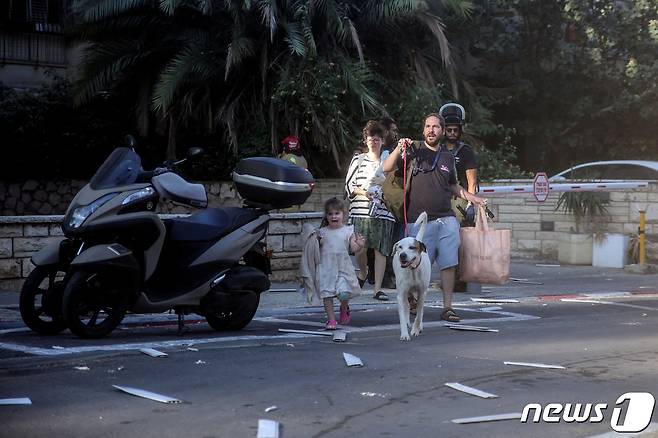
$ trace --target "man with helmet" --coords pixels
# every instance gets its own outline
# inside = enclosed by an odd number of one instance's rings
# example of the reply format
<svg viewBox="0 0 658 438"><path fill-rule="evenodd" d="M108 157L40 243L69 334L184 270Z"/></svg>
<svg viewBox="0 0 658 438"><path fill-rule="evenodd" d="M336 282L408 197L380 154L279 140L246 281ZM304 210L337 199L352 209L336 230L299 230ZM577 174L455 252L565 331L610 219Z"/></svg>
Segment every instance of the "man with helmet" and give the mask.
<svg viewBox="0 0 658 438"><path fill-rule="evenodd" d="M282 152L279 156L279 158L290 162L298 166L308 170L308 165L306 160L303 156L301 152L301 146L298 136L291 135L282 140Z"/></svg>
<svg viewBox="0 0 658 438"><path fill-rule="evenodd" d="M442 106L438 113L443 116L446 124L445 131L445 143L448 150L450 150L455 158L455 162L459 184L471 194L476 194L477 190L477 159L472 147L461 140L465 123L465 112L464 107L456 103L449 103ZM475 211L472 203L467 203L461 199L455 199L455 209L459 210L458 206L467 213L462 225L473 226L475 217Z"/></svg>
<svg viewBox="0 0 658 438"><path fill-rule="evenodd" d="M438 112L444 117L446 123L445 134L445 143L448 150L450 150L455 158L455 164L457 172L458 183L471 194L476 194L478 189L477 182L477 161L476 156L471 146L460 139L462 135L465 122L465 111L462 105L454 103L450 103L443 105ZM453 198L453 209L458 217L464 216L460 226L474 226L475 218L475 211L474 207L471 203L459 198ZM468 284L459 280L459 266L457 266L456 279L454 289L455 292L466 292L468 288Z"/></svg>

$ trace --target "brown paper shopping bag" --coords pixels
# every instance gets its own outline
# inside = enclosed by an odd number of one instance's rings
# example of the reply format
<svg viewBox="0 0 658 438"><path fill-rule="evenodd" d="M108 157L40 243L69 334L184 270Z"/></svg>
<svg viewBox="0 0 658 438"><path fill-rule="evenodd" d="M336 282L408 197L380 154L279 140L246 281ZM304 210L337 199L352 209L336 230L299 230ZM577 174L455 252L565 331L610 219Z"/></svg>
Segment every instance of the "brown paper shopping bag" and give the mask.
<svg viewBox="0 0 658 438"><path fill-rule="evenodd" d="M510 252L510 230L496 230L488 224L484 206L478 206L476 214L476 227L461 228L460 233L461 240L460 253L460 280L467 282L474 282L501 285L506 283L509 278Z"/></svg>

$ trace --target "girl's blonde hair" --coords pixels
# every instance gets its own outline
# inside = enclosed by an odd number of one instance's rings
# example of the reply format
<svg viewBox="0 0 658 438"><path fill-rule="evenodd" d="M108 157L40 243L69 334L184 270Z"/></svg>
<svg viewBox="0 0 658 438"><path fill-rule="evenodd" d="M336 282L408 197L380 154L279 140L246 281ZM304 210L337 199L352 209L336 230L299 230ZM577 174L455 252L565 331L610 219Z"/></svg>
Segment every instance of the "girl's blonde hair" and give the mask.
<svg viewBox="0 0 658 438"><path fill-rule="evenodd" d="M342 211L345 215L345 207L344 202L335 197L333 197L325 202L324 207L324 215L321 223L321 227L324 227L328 225L328 222L326 218L330 210L335 210Z"/></svg>

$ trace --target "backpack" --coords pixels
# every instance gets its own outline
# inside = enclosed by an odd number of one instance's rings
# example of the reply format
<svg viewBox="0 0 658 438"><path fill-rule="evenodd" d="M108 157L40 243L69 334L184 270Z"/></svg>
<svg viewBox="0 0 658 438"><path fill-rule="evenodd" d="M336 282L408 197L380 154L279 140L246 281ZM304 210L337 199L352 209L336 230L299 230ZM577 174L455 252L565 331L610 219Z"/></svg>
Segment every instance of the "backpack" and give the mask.
<svg viewBox="0 0 658 438"><path fill-rule="evenodd" d="M356 165L354 169L351 173L351 174L346 177L345 183L343 197L344 200L348 198L350 195L348 191L348 185L352 178L358 170L360 167L366 155L365 153L361 153L358 157Z"/></svg>
<svg viewBox="0 0 658 438"><path fill-rule="evenodd" d="M387 208L395 217L398 223L405 223L404 210L404 205L405 197L403 171L400 168L386 175L386 179L382 186L383 201ZM413 170L416 166L416 152L420 146L420 142L414 141L411 146L407 148L406 192L407 197L410 190Z"/></svg>

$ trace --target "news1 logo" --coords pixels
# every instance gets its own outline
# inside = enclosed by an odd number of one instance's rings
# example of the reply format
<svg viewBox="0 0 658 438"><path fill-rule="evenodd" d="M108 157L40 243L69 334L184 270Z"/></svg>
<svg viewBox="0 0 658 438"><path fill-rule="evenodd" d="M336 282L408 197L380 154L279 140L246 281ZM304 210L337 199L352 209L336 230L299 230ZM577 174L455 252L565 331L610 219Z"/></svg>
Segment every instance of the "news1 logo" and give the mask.
<svg viewBox="0 0 658 438"><path fill-rule="evenodd" d="M566 423L600 423L605 419L608 408L607 403L550 403L542 407L539 403L530 403L524 407L521 419L521 423L527 423L529 419L534 423L542 421L549 423L558 423L562 421ZM610 426L616 432L622 432L635 433L643 431L650 424L655 405L655 398L651 393L643 392L628 392L620 396L615 403L610 420Z"/></svg>

